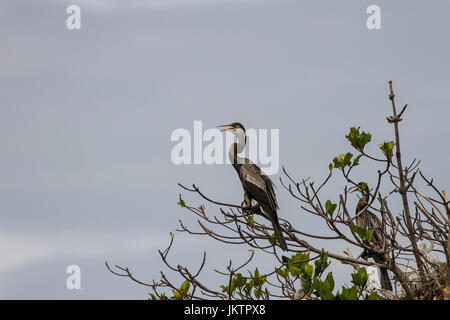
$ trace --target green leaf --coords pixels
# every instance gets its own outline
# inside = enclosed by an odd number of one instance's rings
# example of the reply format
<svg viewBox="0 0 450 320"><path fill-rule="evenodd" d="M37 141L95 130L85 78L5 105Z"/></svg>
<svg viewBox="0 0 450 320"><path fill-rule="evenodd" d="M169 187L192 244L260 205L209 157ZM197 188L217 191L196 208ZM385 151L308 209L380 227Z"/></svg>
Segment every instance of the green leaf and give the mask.
<svg viewBox="0 0 450 320"><path fill-rule="evenodd" d="M364 232L362 228L356 225L352 224L351 226L351 230L359 235L360 238L364 238L365 233L362 232Z"/></svg>
<svg viewBox="0 0 450 320"><path fill-rule="evenodd" d="M288 263L288 267L287 265L288 270L294 277L298 277L300 274L300 268L295 265L294 264L291 259Z"/></svg>
<svg viewBox="0 0 450 320"><path fill-rule="evenodd" d="M334 300L335 297L334 296L331 291L325 288L321 288L323 289L320 289L318 293L319 293L319 298L320 296L321 300Z"/></svg>
<svg viewBox="0 0 450 320"><path fill-rule="evenodd" d="M327 200L325 203L325 208L327 213L329 213L329 212L331 208L331 204L332 204L330 200Z"/></svg>
<svg viewBox="0 0 450 320"><path fill-rule="evenodd" d="M299 264L303 264L307 262L310 258L310 255L308 251L308 253L297 252L294 256L293 254L291 260L298 265Z"/></svg>
<svg viewBox="0 0 450 320"><path fill-rule="evenodd" d="M324 283L330 291L331 293L334 289L335 285L334 279L332 273L333 272L329 272L326 277Z"/></svg>
<svg viewBox="0 0 450 320"><path fill-rule="evenodd" d="M251 291L254 286L254 284L253 280L250 281L246 283L248 284L245 284L244 288L245 294L248 296L249 295Z"/></svg>
<svg viewBox="0 0 450 320"><path fill-rule="evenodd" d="M366 296L366 300L379 300L379 296L378 296L377 292L374 291L374 293L373 291L370 295Z"/></svg>
<svg viewBox="0 0 450 320"><path fill-rule="evenodd" d="M282 268L278 269L276 270L278 271L276 271L279 276L283 278L286 278L289 272L287 268L281 269Z"/></svg>
<svg viewBox="0 0 450 320"><path fill-rule="evenodd" d="M275 245L275 244L277 240L275 233L273 233L269 236L268 240L271 245Z"/></svg>
<svg viewBox="0 0 450 320"><path fill-rule="evenodd" d="M393 155L393 149L395 145L396 144L392 141L388 141L390 142L385 142L379 145L380 150L382 151L386 158L387 157L389 160Z"/></svg>
<svg viewBox="0 0 450 320"><path fill-rule="evenodd" d="M284 255L282 255L282 262L286 264L291 260L291 259Z"/></svg>
<svg viewBox="0 0 450 320"><path fill-rule="evenodd" d="M348 297L348 300L357 300L358 298L358 290L356 286L352 286L349 290L349 293L347 297Z"/></svg>
<svg viewBox="0 0 450 320"><path fill-rule="evenodd" d="M184 201L181 197L181 194L179 194L179 200L180 200L177 204L181 206L181 207L185 207L186 206Z"/></svg>
<svg viewBox="0 0 450 320"><path fill-rule="evenodd" d="M183 298L181 293L179 291L175 290L173 290L174 298L176 300L182 300L182 298Z"/></svg>
<svg viewBox="0 0 450 320"><path fill-rule="evenodd" d="M365 230L366 234L366 238L365 238L368 243L370 243L372 238L373 230L369 229L367 229Z"/></svg>
<svg viewBox="0 0 450 320"><path fill-rule="evenodd" d="M357 156L354 160L352 164L352 167L359 165L359 161L362 156L362 154L361 154Z"/></svg>
<svg viewBox="0 0 450 320"><path fill-rule="evenodd" d="M256 266L254 273L252 277L253 279L254 285L260 287L265 283L266 279L266 277L265 276L260 274L258 269Z"/></svg>
<svg viewBox="0 0 450 320"><path fill-rule="evenodd" d="M352 231L358 234L358 235L363 242L365 242L369 243L371 240L372 234L372 230L366 229L364 229L356 225L352 225L351 228Z"/></svg>
<svg viewBox="0 0 450 320"><path fill-rule="evenodd" d="M222 285L220 285L220 287L222 290L222 292L227 293L228 291L228 286Z"/></svg>
<svg viewBox="0 0 450 320"><path fill-rule="evenodd" d="M257 299L260 299L261 295L261 290L262 289L258 288L254 290L254 294Z"/></svg>
<svg viewBox="0 0 450 320"><path fill-rule="evenodd" d="M230 286L228 291L232 293L230 294L234 293L235 289L236 289L236 285L235 281L231 281Z"/></svg>
<svg viewBox="0 0 450 320"><path fill-rule="evenodd" d="M352 286L351 288L347 288L343 287L342 289L342 293L340 295L340 299L343 300L357 300L357 296L358 290L356 286Z"/></svg>
<svg viewBox="0 0 450 320"><path fill-rule="evenodd" d="M284 278L286 278L286 268L282 269L281 267L280 269L276 269L277 274L281 277Z"/></svg>
<svg viewBox="0 0 450 320"><path fill-rule="evenodd" d="M314 270L313 266L309 264L305 264L304 266L305 272L309 279L310 278L311 278L313 274Z"/></svg>
<svg viewBox="0 0 450 320"><path fill-rule="evenodd" d="M345 155L344 154L340 154L339 156L334 158L333 160L334 166L334 168L342 168L343 166L343 159Z"/></svg>
<svg viewBox="0 0 450 320"><path fill-rule="evenodd" d="M247 218L247 223L251 226L253 226L254 222L254 217L253 215L249 215Z"/></svg>
<svg viewBox="0 0 450 320"><path fill-rule="evenodd" d="M351 165L351 163L350 161L354 154L348 153L344 154L341 154L333 159L334 167L335 168L344 168Z"/></svg>
<svg viewBox="0 0 450 320"><path fill-rule="evenodd" d="M326 252L322 252L319 259L315 260L315 277L317 277L328 267L328 263L327 259L328 257L328 253Z"/></svg>
<svg viewBox="0 0 450 320"><path fill-rule="evenodd" d="M240 273L236 274L236 275L234 279L235 283L235 286L240 288L241 287L245 285L247 281L247 279L243 277L241 273Z"/></svg>
<svg viewBox="0 0 450 320"><path fill-rule="evenodd" d="M354 148L360 151L362 151L368 142L369 143L371 140L371 134L369 133L364 132L364 131L360 132L360 127L356 128L357 127L351 127L348 135L346 135L347 140L349 141Z"/></svg>
<svg viewBox="0 0 450 320"><path fill-rule="evenodd" d="M350 164L350 161L353 156L354 155L350 153L346 153L343 160L343 165L346 166L350 166L351 162Z"/></svg>
<svg viewBox="0 0 450 320"><path fill-rule="evenodd" d="M245 192L244 195L244 201L246 205L249 205L249 199L247 194Z"/></svg>
<svg viewBox="0 0 450 320"><path fill-rule="evenodd" d="M362 288L364 288L367 282L368 278L368 276L365 268L362 267L356 272L352 274L352 282L353 284Z"/></svg>
<svg viewBox="0 0 450 320"><path fill-rule="evenodd" d="M315 283L320 283L320 285L317 293L322 300L334 300L335 298L333 294L334 285L334 281L333 276L330 271L324 281L318 281Z"/></svg>
<svg viewBox="0 0 450 320"><path fill-rule="evenodd" d="M328 213L331 217L334 212L337 206L337 204L333 204L330 200L327 200L325 204L325 208L327 213Z"/></svg>

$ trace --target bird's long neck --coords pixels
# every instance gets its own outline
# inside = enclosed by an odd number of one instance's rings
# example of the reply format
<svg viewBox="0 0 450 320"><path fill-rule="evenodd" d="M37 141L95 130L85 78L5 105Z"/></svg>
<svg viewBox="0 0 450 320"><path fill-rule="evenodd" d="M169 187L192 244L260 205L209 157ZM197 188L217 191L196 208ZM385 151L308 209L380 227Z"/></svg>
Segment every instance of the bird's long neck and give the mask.
<svg viewBox="0 0 450 320"><path fill-rule="evenodd" d="M363 197L359 199L356 209L356 213L357 213L365 207L369 202L370 197L369 192L363 192Z"/></svg>
<svg viewBox="0 0 450 320"><path fill-rule="evenodd" d="M237 134L237 143L235 143L231 144L229 151L229 156L231 163L235 164L240 163L242 163L238 160L242 158L236 156L243 151L244 151L246 142L245 133L241 134Z"/></svg>
<svg viewBox="0 0 450 320"><path fill-rule="evenodd" d="M369 202L370 198L370 194L368 190L366 189L363 194L364 202L365 200L365 204L366 206Z"/></svg>

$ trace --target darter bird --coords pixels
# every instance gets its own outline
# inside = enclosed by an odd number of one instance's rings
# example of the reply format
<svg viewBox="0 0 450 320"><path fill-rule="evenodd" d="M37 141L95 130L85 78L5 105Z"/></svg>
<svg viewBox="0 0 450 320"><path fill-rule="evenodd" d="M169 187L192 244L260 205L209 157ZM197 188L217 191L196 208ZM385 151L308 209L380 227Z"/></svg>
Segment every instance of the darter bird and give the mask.
<svg viewBox="0 0 450 320"><path fill-rule="evenodd" d="M279 245L285 252L287 249L287 245L282 233L278 220L277 211L279 209L272 181L268 176L263 173L259 167L248 159L239 157L237 156L245 149L246 141L246 135L244 126L237 122L235 122L228 125L223 125L218 127L227 127L221 131L228 131L234 134L237 138L237 143L233 143L230 147L229 152L230 161L237 172L243 188L248 197L250 209L252 200L255 200L261 207L267 217L271 222Z"/></svg>
<svg viewBox="0 0 450 320"><path fill-rule="evenodd" d="M377 216L366 209L356 217L356 224L361 228L371 230L372 232L371 242L376 249L381 250L385 250L386 244L386 239L381 221L377 217ZM357 204L355 214L357 214L366 207L369 202L370 194L368 186L365 182L359 182L352 192L359 191L362 195ZM384 268L380 268L380 279L381 287L386 290L392 291L392 286L388 274L388 270ZM388 255L364 251L363 258L371 257L377 263L381 263L385 264L388 260Z"/></svg>

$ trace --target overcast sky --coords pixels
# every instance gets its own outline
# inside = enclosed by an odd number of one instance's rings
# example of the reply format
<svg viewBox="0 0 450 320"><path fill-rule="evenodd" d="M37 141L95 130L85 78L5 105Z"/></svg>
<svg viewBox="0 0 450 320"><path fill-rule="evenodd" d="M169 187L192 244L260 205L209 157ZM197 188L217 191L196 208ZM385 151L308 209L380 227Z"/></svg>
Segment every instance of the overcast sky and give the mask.
<svg viewBox="0 0 450 320"><path fill-rule="evenodd" d="M178 227L178 218L195 227L195 219L177 205L179 192L192 204L203 204L199 198L181 191L177 183L196 184L219 201L240 203L243 192L233 167L224 165L173 165L170 156L172 147L171 134L177 128L193 129L194 120L201 120L205 129L235 121L241 122L248 128L280 129L280 163L296 177L324 179L333 156L352 150L345 139L349 127L357 125L374 135L369 150L377 153L377 143L392 139L393 131L385 119L391 110L388 98L388 80L393 80L398 104L410 104L401 124L402 147L407 161L417 157L422 160L422 170L442 187L449 187L450 49L450 3L446 1L377 1L223 0L150 0L42 1L4 0L0 6L0 298L47 299L145 299L148 289L111 274L105 268L104 261L130 267L138 278L147 281L158 279L160 270L165 270L156 251L168 245L169 233ZM212 286L226 282L213 273L212 268L225 268L230 258L238 263L248 256L248 248L228 247L211 240L176 234L172 261L195 267L206 249L209 268L201 279ZM272 177L276 183L281 217L289 219L300 229L321 231L324 226L309 218L278 183L281 171ZM66 289L66 267L73 264L81 266L82 290ZM81 30L68 30L66 7L77 3L81 9ZM368 30L366 9L372 3L381 7L381 30ZM354 178L374 183L376 174L369 162L362 162ZM335 262L331 267L340 285L349 280L348 268ZM326 191L334 200L345 185L336 176L336 183ZM341 252L344 248L329 245L330 249Z"/></svg>

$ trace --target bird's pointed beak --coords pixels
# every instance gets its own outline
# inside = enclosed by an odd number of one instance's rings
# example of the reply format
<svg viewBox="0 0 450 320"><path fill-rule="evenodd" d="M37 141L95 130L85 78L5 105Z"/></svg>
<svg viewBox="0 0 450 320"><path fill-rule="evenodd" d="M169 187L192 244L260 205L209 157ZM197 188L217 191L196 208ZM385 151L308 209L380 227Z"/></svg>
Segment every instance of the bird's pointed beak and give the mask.
<svg viewBox="0 0 450 320"><path fill-rule="evenodd" d="M230 130L232 129L231 125L227 124L228 125L220 125L216 127L218 128L222 128L227 127L224 129L220 130L220 132L224 132L225 131Z"/></svg>
<svg viewBox="0 0 450 320"><path fill-rule="evenodd" d="M355 186L350 189L351 190L350 193L355 193L353 192L361 191L361 188L359 186Z"/></svg>

